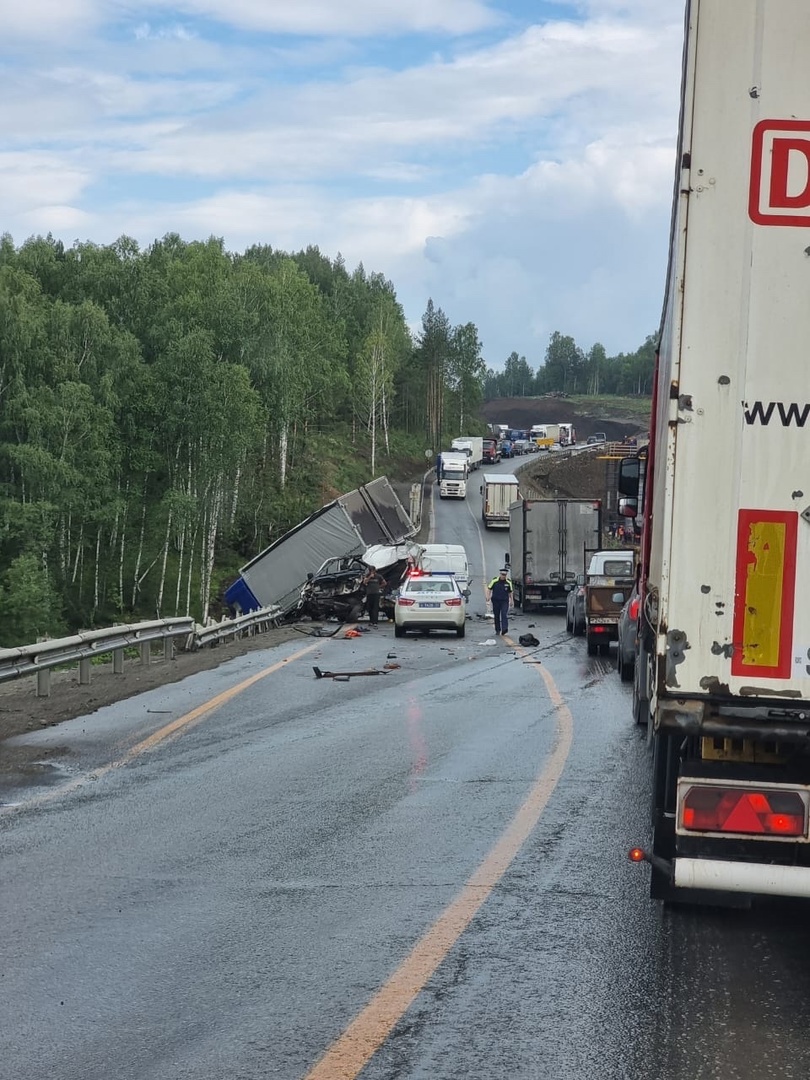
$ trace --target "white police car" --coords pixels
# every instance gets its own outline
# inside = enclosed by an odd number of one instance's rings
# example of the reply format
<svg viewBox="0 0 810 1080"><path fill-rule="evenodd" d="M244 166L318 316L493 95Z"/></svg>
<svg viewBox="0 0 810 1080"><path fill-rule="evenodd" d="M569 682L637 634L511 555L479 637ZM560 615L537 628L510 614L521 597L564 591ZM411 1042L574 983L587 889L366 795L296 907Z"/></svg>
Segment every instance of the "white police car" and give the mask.
<svg viewBox="0 0 810 1080"><path fill-rule="evenodd" d="M419 630L425 632L436 629L451 630L460 638L465 636L466 605L464 596L453 573L425 573L417 570L410 573L400 587L394 613L395 637L403 637L408 630Z"/></svg>

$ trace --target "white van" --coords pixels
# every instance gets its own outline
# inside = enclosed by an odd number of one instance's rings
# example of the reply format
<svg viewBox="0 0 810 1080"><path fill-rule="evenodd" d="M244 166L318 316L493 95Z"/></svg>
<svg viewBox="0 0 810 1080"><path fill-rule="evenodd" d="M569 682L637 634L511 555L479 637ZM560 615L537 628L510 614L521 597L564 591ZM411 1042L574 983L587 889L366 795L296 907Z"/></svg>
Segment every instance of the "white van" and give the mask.
<svg viewBox="0 0 810 1080"><path fill-rule="evenodd" d="M470 581L469 567L465 548L460 545L438 544L423 545L417 560L418 567L425 572L450 572L454 574L462 592L469 589Z"/></svg>

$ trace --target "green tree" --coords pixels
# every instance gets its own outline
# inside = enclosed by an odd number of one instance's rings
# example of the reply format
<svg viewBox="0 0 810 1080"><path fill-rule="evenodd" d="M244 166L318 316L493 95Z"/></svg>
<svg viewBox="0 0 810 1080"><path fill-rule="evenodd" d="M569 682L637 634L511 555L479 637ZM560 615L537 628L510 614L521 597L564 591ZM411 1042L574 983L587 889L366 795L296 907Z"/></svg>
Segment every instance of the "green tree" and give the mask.
<svg viewBox="0 0 810 1080"><path fill-rule="evenodd" d="M41 557L29 552L16 557L0 579L0 593L2 597L0 608L0 644L4 647L14 647L24 643L33 643L46 636L57 636L65 631L58 592Z"/></svg>

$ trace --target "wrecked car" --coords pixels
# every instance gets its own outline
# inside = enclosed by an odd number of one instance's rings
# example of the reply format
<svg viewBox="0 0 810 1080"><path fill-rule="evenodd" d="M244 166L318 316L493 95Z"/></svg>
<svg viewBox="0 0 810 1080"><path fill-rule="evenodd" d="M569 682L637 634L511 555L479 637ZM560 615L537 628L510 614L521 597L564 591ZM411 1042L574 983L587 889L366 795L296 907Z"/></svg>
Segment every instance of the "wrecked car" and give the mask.
<svg viewBox="0 0 810 1080"><path fill-rule="evenodd" d="M307 581L302 589L296 615L322 620L334 618L342 622L358 620L363 614L365 595L363 580L371 568L376 569L386 580L381 592L380 612L392 620L397 591L413 557L411 545L386 546L376 545L364 552L363 557L353 556L336 557L326 560L316 572L308 574Z"/></svg>

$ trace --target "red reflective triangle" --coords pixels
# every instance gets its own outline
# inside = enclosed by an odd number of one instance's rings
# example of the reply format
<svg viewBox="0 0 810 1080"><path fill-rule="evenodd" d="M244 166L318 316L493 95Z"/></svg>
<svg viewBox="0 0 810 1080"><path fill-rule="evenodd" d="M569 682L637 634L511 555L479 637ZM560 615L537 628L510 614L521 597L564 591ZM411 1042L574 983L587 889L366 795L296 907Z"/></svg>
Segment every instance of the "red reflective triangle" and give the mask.
<svg viewBox="0 0 810 1080"><path fill-rule="evenodd" d="M721 826L724 831L729 831L745 833L764 833L765 829L762 820L753 808L747 795L742 794L732 810Z"/></svg>

